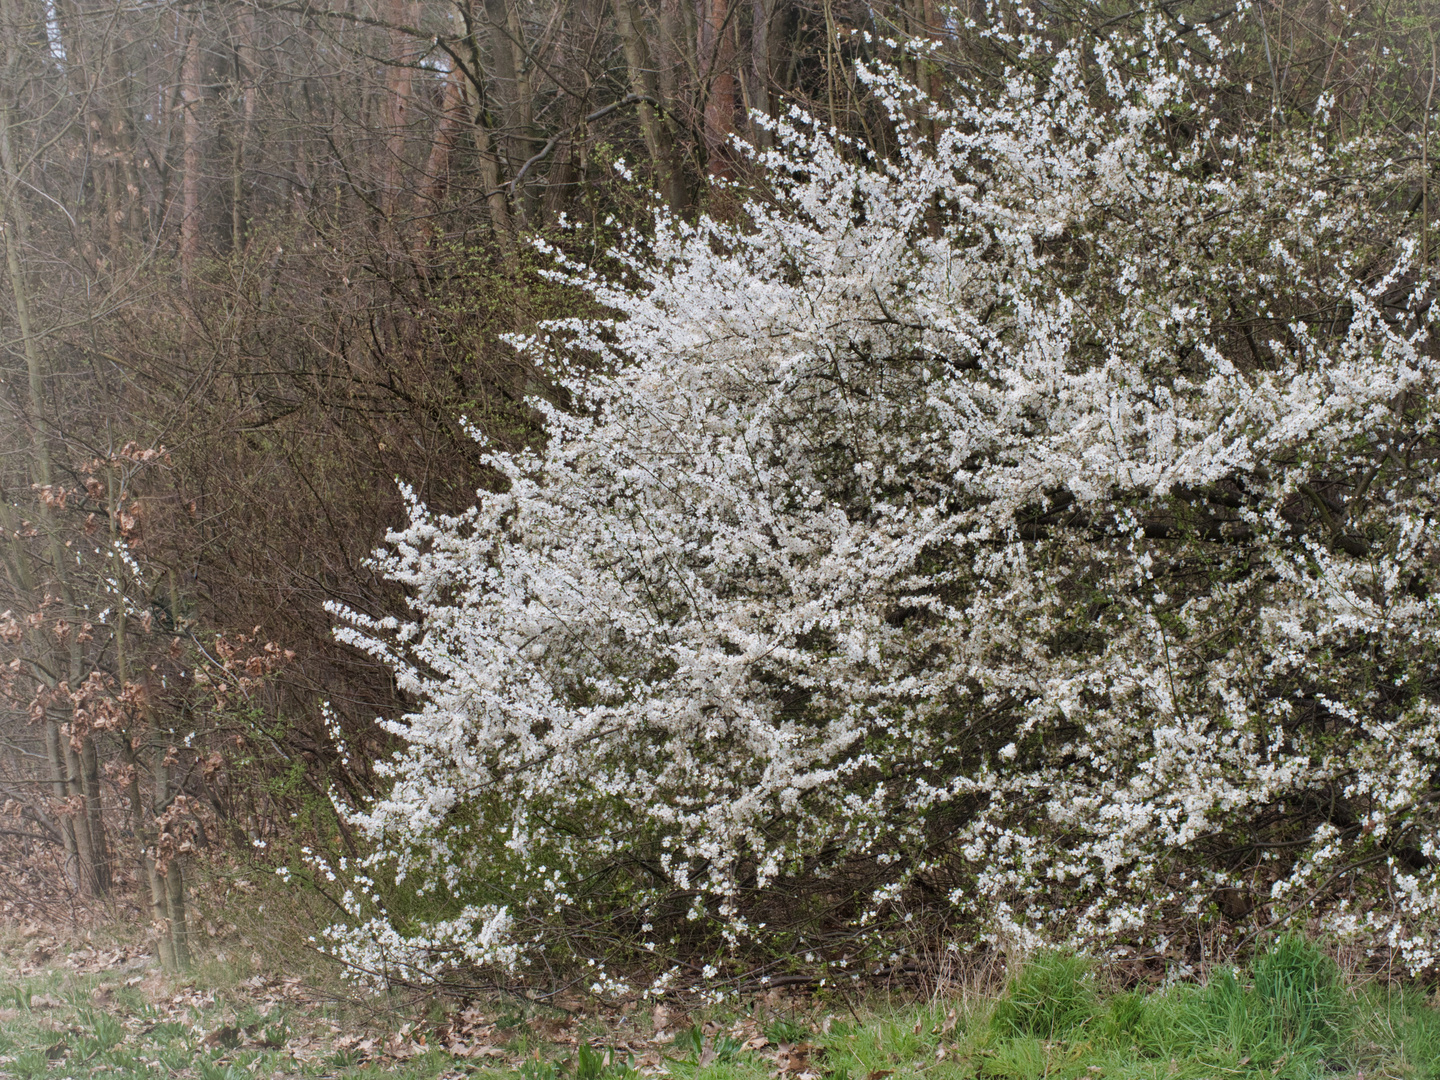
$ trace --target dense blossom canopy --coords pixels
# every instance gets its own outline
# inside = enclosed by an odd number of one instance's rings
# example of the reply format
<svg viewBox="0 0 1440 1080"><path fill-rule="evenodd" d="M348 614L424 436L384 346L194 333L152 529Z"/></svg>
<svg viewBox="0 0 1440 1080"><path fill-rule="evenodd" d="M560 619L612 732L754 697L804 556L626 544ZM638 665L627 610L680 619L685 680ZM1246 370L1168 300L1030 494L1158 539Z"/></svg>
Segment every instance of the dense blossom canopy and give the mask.
<svg viewBox="0 0 1440 1080"><path fill-rule="evenodd" d="M609 874L607 901L640 941L677 904L736 942L755 933L776 885L865 881L859 901L832 905L831 924L884 926L920 907L1009 940L1140 945L1211 920L1232 936L1311 913L1420 967L1436 961L1437 569L1435 355L1427 310L1430 284L1405 206L1384 199L1415 168L1317 115L1306 129L1235 130L1218 119L1219 74L1173 49L1157 22L1131 40L1054 46L1033 34L999 90L942 105L881 70L864 74L891 116L899 149L883 161L795 114L761 155L771 189L734 224L667 218L612 253L620 274L565 267L614 317L550 325L517 346L550 366L568 406L545 406L548 440L533 453L490 456L505 485L456 518L415 506L381 563L413 591L413 622L348 619L343 637L388 659L419 706L389 725L409 747L389 765L394 787L353 815L379 846L347 899L356 923L332 932L343 955L370 967L522 962L583 906L581 892ZM427 919L378 907L381 872L437 899Z"/></svg>

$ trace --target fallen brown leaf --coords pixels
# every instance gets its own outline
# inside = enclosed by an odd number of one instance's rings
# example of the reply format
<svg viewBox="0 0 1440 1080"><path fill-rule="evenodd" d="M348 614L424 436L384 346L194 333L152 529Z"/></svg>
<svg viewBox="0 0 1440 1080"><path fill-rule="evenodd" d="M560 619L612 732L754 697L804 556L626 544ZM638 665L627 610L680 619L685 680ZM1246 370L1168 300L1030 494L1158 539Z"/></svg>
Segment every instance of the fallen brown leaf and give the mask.
<svg viewBox="0 0 1440 1080"><path fill-rule="evenodd" d="M470 1046L465 1056L472 1058L501 1058L506 1056L506 1051L501 1047L490 1045L476 1045Z"/></svg>
<svg viewBox="0 0 1440 1080"><path fill-rule="evenodd" d="M957 1011L953 1008L948 1011L944 1020L932 1030L932 1034L944 1035L947 1034L955 1028L958 1020Z"/></svg>
<svg viewBox="0 0 1440 1080"><path fill-rule="evenodd" d="M775 1058L779 1074L804 1076L815 1071L810 1058L823 1056L824 1048L808 1043L799 1043L794 1045L784 1044L780 1045Z"/></svg>

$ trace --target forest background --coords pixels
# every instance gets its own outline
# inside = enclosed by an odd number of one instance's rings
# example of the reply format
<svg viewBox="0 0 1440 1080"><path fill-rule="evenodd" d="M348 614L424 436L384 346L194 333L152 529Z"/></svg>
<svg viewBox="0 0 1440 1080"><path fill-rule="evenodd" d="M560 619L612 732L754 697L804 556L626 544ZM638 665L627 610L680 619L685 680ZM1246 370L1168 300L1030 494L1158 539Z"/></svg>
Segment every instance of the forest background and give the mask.
<svg viewBox="0 0 1440 1080"><path fill-rule="evenodd" d="M1004 22L1003 8L797 0L464 0L460 3L52 3L0 0L0 204L6 265L0 279L0 566L0 801L0 903L9 918L64 915L90 904L138 905L167 968L185 969L198 947L186 887L238 866L284 867L313 850L354 859L366 844L332 808L332 794L361 805L385 788L374 767L395 745L375 721L412 708L388 664L334 638L334 607L381 618L405 611L404 593L369 557L406 515L397 477L434 511L462 511L499 479L469 432L475 424L500 448L520 450L540 436L532 397L566 400L530 359L503 339L545 320L594 313L594 300L542 273L550 262L529 243L542 236L578 262L602 262L611 238L650 221L657 200L679 218L733 220L768 181L733 140L764 149L792 104L882 158L895 149L894 117L856 74L856 63L886 61L935 98L998 78L1019 52L1015 40L965 29ZM1418 136L1424 158L1405 189L1385 192L1429 237L1429 126L1437 73L1432 11L1423 4L1258 4L1243 22L1232 5L1053 5L1043 23L1055 42L1103 39L1156 16L1183 36L1203 26L1254 46L1228 55L1229 79L1254 91L1224 102L1235 124L1306 125L1324 100L1339 123ZM1260 919L1254 897L1223 889L1212 901L1225 919ZM1240 338L1269 321L1256 301L1230 325Z"/></svg>
<svg viewBox="0 0 1440 1080"><path fill-rule="evenodd" d="M184 868L191 860L313 843L345 850L351 839L327 807L331 785L353 798L374 792L371 765L387 748L373 721L405 707L385 666L333 640L329 601L382 615L402 602L366 559L404 512L395 480L404 476L434 507L462 508L489 482L461 416L515 446L537 430L524 396L545 389L500 336L574 309L579 299L539 278L527 238L549 232L562 214L605 226L644 214L652 184L683 215L710 201L710 179L735 174L732 133L757 134L747 111L772 112L786 94L824 103L844 123L855 91L834 34L845 13L815 4L585 3L133 4L89 4L7 3L0 122L6 255L3 384L4 747L0 779L13 869L0 887L12 912L112 895L139 895L185 966ZM320 711L323 700L355 752L343 762ZM920 33L923 12L895 9L896 35ZM633 182L613 171L621 157L644 164Z"/></svg>

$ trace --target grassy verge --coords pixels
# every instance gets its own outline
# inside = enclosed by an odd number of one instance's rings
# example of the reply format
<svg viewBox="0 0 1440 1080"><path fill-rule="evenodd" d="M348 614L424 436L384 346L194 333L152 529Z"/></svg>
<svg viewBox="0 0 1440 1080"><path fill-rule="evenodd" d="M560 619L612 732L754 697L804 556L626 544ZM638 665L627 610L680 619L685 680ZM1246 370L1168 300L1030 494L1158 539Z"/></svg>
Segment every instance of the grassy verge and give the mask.
<svg viewBox="0 0 1440 1080"><path fill-rule="evenodd" d="M1332 1077L1440 1080L1440 1010L1418 989L1348 982L1328 955L1299 938L1281 939L1246 972L1215 971L1205 983L1151 991L1105 992L1104 973L1083 958L1060 954L1036 956L994 997L943 998L904 1006L874 1002L864 1008L838 999L765 997L730 1012L686 1013L675 1003L648 1010L564 1014L510 1001L478 1003L406 1017L383 1002L358 1003L319 994L294 980L254 977L166 982L143 959L82 949L0 971L0 1076L31 1080L41 1077L225 1080L292 1077L422 1080L475 1076L509 1080L638 1080L651 1075L683 1080L1209 1080L1315 1080Z"/></svg>
<svg viewBox="0 0 1440 1080"><path fill-rule="evenodd" d="M357 1009L354 1003L320 995L297 980L256 975L238 979L231 970L212 966L184 982L163 978L147 957L129 957L125 951L59 947L38 962L17 960L11 942L5 942L8 963L0 964L0 1077L33 1080L44 1077L120 1080L250 1080L261 1077L399 1078L403 1080L432 1080L463 1075L451 1054L429 1045L413 1023L373 1002L369 1009Z"/></svg>

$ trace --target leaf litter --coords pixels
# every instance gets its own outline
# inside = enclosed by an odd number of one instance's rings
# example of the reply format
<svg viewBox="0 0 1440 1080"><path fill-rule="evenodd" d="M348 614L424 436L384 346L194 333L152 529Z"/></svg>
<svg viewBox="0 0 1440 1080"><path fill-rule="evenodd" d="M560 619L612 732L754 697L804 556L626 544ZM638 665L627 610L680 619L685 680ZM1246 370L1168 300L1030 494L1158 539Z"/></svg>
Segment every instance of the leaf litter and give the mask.
<svg viewBox="0 0 1440 1080"><path fill-rule="evenodd" d="M0 1076L26 1048L67 1066L76 1077L126 1076L103 1065L106 1052L128 1053L138 1070L159 1068L176 1077L188 1077L197 1065L176 1067L176 1047L188 1047L195 1060L226 1068L237 1064L257 1075L289 1076L321 1069L327 1076L344 1077L352 1069L379 1068L406 1076L407 1064L426 1057L425 1076L468 1075L478 1070L526 1071L547 1058L568 1063L585 1047L634 1076L690 1078L703 1068L744 1056L775 1080L819 1080L828 1075L823 1047L800 1036L802 1028L787 1033L789 1041L772 1041L757 1018L777 1011L781 1001L757 1001L754 1014L727 1021L693 1018L682 1002L671 1001L640 1011L633 1000L613 1010L577 999L561 1001L556 1012L517 1016L503 1005L454 1004L436 1019L399 1023L393 1012L371 1011L367 1020L354 1018L365 1009L330 996L299 978L257 974L221 988L167 978L142 949L65 945L47 934L23 934L18 951L0 942L0 982L16 986L0 1007L0 1034L29 1033L8 1053L0 1053ZM115 1032L108 1046L100 1049L93 1033L99 1017L107 1017ZM435 1074L433 1065L453 1070Z"/></svg>

